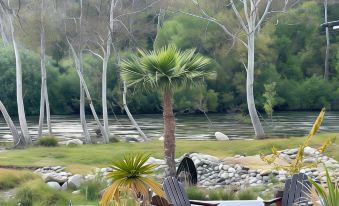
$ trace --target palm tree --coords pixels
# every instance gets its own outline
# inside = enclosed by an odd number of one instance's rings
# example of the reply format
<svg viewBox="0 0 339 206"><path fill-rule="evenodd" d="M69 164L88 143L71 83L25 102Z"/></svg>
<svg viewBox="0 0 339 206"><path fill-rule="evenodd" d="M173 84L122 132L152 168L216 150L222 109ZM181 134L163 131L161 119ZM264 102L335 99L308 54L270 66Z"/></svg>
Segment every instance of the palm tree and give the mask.
<svg viewBox="0 0 339 206"><path fill-rule="evenodd" d="M134 88L148 91L151 90L156 90L162 92L163 102L164 134L164 146L165 160L168 167L167 170L167 175L171 176L175 176L175 120L173 112L172 102L173 94L176 89L184 87L192 87L197 86L203 83L205 77L209 77L212 73L206 70L206 67L210 64L210 60L207 58L195 53L195 49L191 49L183 51L179 50L173 44L153 51L146 51L138 50L139 55L135 55L121 63L121 78L126 82L128 87L133 86Z"/></svg>

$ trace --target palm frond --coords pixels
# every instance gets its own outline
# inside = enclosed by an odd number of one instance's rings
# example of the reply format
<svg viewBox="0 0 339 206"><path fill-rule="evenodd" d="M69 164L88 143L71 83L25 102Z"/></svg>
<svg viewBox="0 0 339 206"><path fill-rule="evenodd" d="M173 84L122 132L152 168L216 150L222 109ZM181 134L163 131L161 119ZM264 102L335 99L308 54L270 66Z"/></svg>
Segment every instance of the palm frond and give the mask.
<svg viewBox="0 0 339 206"><path fill-rule="evenodd" d="M107 177L112 180L112 185L107 188L104 193L101 202L101 206L107 206L112 200L119 204L120 195L125 193L132 192L135 197L143 197L144 201L149 199L149 188L159 196L165 196L161 185L149 177L153 172L157 165L153 164L148 164L146 163L150 156L145 154L128 154L123 157L123 159L113 161L111 167L114 170L108 174Z"/></svg>
<svg viewBox="0 0 339 206"><path fill-rule="evenodd" d="M137 89L162 91L167 90L174 90L183 87L193 87L199 85L207 78L214 74L208 70L208 66L211 62L211 60L207 58L195 53L195 49L191 49L183 51L179 50L173 45L169 45L157 50L149 51L138 50L138 55L135 55L131 58L122 62L121 65L121 76L124 81L126 81L128 86L132 86Z"/></svg>

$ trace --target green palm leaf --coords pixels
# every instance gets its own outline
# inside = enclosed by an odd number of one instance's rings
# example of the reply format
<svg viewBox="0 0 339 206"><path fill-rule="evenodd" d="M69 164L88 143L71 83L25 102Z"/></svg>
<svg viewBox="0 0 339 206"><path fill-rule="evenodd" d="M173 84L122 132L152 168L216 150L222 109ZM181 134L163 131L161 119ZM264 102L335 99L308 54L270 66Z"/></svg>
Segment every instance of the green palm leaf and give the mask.
<svg viewBox="0 0 339 206"><path fill-rule="evenodd" d="M201 84L205 78L212 76L214 74L207 69L211 61L207 58L195 53L195 49L191 49L183 51L179 50L173 45L169 45L158 50L150 51L144 51L139 49L137 54L126 60L122 61L121 65L121 76L128 86L133 86L134 88L148 91L153 90L163 91L168 90L172 91L178 88L185 87L193 87Z"/></svg>
<svg viewBox="0 0 339 206"><path fill-rule="evenodd" d="M114 170L108 174L107 177L112 180L112 184L106 189L102 197L100 204L103 206L108 206L112 200L119 204L120 195L127 193L132 192L134 197L141 196L146 200L150 199L148 190L150 189L157 194L164 197L164 193L160 184L155 181L149 177L153 172L157 165L153 164L146 164L146 163L150 156L143 154L130 154L124 156L123 160L115 160L110 167Z"/></svg>

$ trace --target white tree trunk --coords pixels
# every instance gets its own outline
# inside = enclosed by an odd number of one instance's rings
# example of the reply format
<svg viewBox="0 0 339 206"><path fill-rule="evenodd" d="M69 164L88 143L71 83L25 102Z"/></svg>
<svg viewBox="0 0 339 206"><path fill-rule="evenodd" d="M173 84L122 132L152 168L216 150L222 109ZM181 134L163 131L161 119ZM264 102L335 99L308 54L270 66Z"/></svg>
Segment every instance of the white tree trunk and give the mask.
<svg viewBox="0 0 339 206"><path fill-rule="evenodd" d="M264 137L265 133L259 118L258 115L255 104L254 95L254 91L253 87L254 81L254 72L255 54L255 50L256 18L256 14L254 5L251 2L251 14L249 17L248 21L247 48L248 53L247 68L246 89L246 93L248 109L251 120L255 133L256 137Z"/></svg>
<svg viewBox="0 0 339 206"><path fill-rule="evenodd" d="M4 44L8 44L9 42L7 37L5 31L3 20L3 16L0 15L0 30L2 39L4 43Z"/></svg>
<svg viewBox="0 0 339 206"><path fill-rule="evenodd" d="M19 50L17 46L15 35L14 27L11 14L7 16L9 16L9 24L10 22L12 40L15 54L16 62L16 83L17 97L17 101L18 113L21 130L27 144L31 144L32 142L28 129L26 120L24 107L22 91L22 68Z"/></svg>
<svg viewBox="0 0 339 206"><path fill-rule="evenodd" d="M74 48L70 42L68 42L69 45L71 49L75 63L75 67L79 78L85 95L86 95L87 99L88 102L93 116L103 136L104 143L109 143L109 137L108 137L106 132L105 132L104 128L100 122L100 121L94 107L89 91L86 83L83 77L83 75L81 71L81 63L80 59L77 55L74 49Z"/></svg>
<svg viewBox="0 0 339 206"><path fill-rule="evenodd" d="M26 147L26 143L24 138L22 138L22 137L19 133L13 122L6 109L2 102L0 100L0 110L3 115L4 119L5 119L6 123L10 129L11 132L13 137L14 148L22 148Z"/></svg>
<svg viewBox="0 0 339 206"><path fill-rule="evenodd" d="M46 114L47 118L48 134L51 135L52 135L52 129L50 113L49 99L48 95L47 82L47 78L46 76L45 87L45 98Z"/></svg>
<svg viewBox="0 0 339 206"><path fill-rule="evenodd" d="M325 62L324 79L325 80L327 81L329 78L329 66L328 62L329 56L329 48L330 44L329 35L329 28L327 25L325 29L326 31L326 45ZM327 14L327 9L328 5L327 7L328 1L326 0L324 0L324 13L325 23L329 22L328 21Z"/></svg>
<svg viewBox="0 0 339 206"><path fill-rule="evenodd" d="M114 0L111 0L110 9L110 14L108 32L107 40L106 45L106 50L104 54L103 61L102 80L102 108L103 116L104 128L107 136L109 137L110 135L107 105L107 72L108 64L111 53L112 35L114 24L114 9L115 3L114 5Z"/></svg>
<svg viewBox="0 0 339 206"><path fill-rule="evenodd" d="M91 144L92 143L91 139L87 126L87 124L85 112L85 95L83 82L80 79L80 116L81 124L83 129L83 133L85 141L87 144ZM77 72L79 71L80 74L83 75L82 58L82 52L80 52L79 55L79 57L77 57L79 62L78 66L76 66ZM77 56L76 53L75 56Z"/></svg>
<svg viewBox="0 0 339 206"><path fill-rule="evenodd" d="M130 120L132 124L137 130L138 131L140 136L144 141L148 140L148 138L141 129L138 124L135 120L130 112L128 107L127 104L126 98L127 94L127 87L125 82L123 82L123 105L124 109Z"/></svg>
<svg viewBox="0 0 339 206"><path fill-rule="evenodd" d="M45 99L46 89L45 85L46 79L45 57L45 34L44 30L43 25L41 25L40 38L40 54L41 72L41 86L40 105L39 126L38 127L38 137L41 137L42 135L43 126L45 110Z"/></svg>

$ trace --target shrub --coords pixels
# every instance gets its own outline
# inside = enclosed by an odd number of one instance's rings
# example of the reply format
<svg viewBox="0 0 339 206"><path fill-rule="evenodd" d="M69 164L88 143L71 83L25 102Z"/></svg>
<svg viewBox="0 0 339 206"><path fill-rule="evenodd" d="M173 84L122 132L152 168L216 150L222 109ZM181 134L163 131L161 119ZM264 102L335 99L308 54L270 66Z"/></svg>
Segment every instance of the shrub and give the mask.
<svg viewBox="0 0 339 206"><path fill-rule="evenodd" d="M17 192L16 195L16 199L19 205L20 202L20 205L25 206L32 206L33 204L33 193L31 189L27 187L22 187L24 188L20 188Z"/></svg>
<svg viewBox="0 0 339 206"><path fill-rule="evenodd" d="M62 191L59 191L49 187L42 180L38 179L39 180L30 181L23 185L22 187L18 188L18 191L16 195L15 200L18 205L19 201L23 206L39 205L44 206L44 205L57 206L62 206L67 205L68 201L66 197L66 193Z"/></svg>
<svg viewBox="0 0 339 206"><path fill-rule="evenodd" d="M56 137L54 136L46 136L39 138L37 142L37 145L47 147L54 147L58 146L58 141Z"/></svg>
<svg viewBox="0 0 339 206"><path fill-rule="evenodd" d="M237 195L237 199L242 200L254 200L256 199L256 195L250 190L248 189L244 189L246 190L242 190L238 191Z"/></svg>
<svg viewBox="0 0 339 206"><path fill-rule="evenodd" d="M23 171L25 170L20 171L7 169L0 169L0 190L4 190L13 188L29 180L33 179L37 177L36 175L29 171Z"/></svg>
<svg viewBox="0 0 339 206"><path fill-rule="evenodd" d="M80 188L81 192L86 198L88 200L98 200L99 198L99 194L105 187L106 186L105 181L104 181L99 177L97 177L91 180L86 181L83 183L82 183Z"/></svg>
<svg viewBox="0 0 339 206"><path fill-rule="evenodd" d="M232 190L228 189L216 189L214 190L210 190L208 194L209 200L235 200L236 198L235 194Z"/></svg>
<svg viewBox="0 0 339 206"><path fill-rule="evenodd" d="M200 200L207 200L206 195L203 190L197 187L192 186L190 187L185 188L187 194L189 199Z"/></svg>

